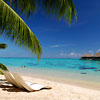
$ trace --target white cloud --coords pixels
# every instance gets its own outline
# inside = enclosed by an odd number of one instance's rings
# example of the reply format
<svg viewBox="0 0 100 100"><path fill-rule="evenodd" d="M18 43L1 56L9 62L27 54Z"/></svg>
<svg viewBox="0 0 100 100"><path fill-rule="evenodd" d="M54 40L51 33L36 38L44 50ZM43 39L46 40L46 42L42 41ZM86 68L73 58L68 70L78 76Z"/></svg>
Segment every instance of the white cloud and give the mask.
<svg viewBox="0 0 100 100"><path fill-rule="evenodd" d="M99 51L100 53L100 49L99 48L96 52L98 53Z"/></svg>
<svg viewBox="0 0 100 100"><path fill-rule="evenodd" d="M93 51L89 50L88 53L92 55L93 55Z"/></svg>
<svg viewBox="0 0 100 100"><path fill-rule="evenodd" d="M57 44L49 46L49 48L55 48L64 47L75 46L75 44L68 43L70 44Z"/></svg>
<svg viewBox="0 0 100 100"><path fill-rule="evenodd" d="M69 57L77 57L78 54L74 52L71 52L69 55Z"/></svg>
<svg viewBox="0 0 100 100"><path fill-rule="evenodd" d="M71 52L73 53L68 54L71 56L75 55L75 53Z"/></svg>
<svg viewBox="0 0 100 100"><path fill-rule="evenodd" d="M59 53L60 57L67 58L79 58L83 55L81 53L77 53L74 51L75 52L70 52L70 53L62 51L62 52Z"/></svg>
<svg viewBox="0 0 100 100"><path fill-rule="evenodd" d="M88 53L93 54L93 51L89 50L91 51L88 51Z"/></svg>
<svg viewBox="0 0 100 100"><path fill-rule="evenodd" d="M67 57L67 53L62 53L64 52L60 53L60 56L65 57Z"/></svg>
<svg viewBox="0 0 100 100"><path fill-rule="evenodd" d="M57 45L59 44L55 45L49 46L51 48L55 48L67 46L68 45Z"/></svg>
<svg viewBox="0 0 100 100"><path fill-rule="evenodd" d="M71 54L70 52L68 56L71 58L79 58L83 55L81 53L71 52Z"/></svg>

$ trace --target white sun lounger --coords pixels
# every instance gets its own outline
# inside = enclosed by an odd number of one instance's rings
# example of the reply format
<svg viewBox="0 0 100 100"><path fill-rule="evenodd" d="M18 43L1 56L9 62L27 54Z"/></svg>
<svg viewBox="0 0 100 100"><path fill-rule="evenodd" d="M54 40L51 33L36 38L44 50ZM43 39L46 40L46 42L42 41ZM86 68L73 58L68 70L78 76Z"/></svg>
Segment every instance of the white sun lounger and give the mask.
<svg viewBox="0 0 100 100"><path fill-rule="evenodd" d="M43 86L37 83L25 82L22 77L18 74L16 73L12 73L12 74L14 77L16 81L16 83L22 85L26 90L31 92L32 91L38 91L42 89L51 89L51 87L47 86Z"/></svg>
<svg viewBox="0 0 100 100"><path fill-rule="evenodd" d="M2 69L2 73L3 72L5 77L8 82L15 86L19 87L20 88L25 88L23 86L17 83L13 75L11 75L13 74L7 71L3 71Z"/></svg>
<svg viewBox="0 0 100 100"><path fill-rule="evenodd" d="M43 86L37 83L33 83L25 81L24 81L22 77L16 73L12 73L7 71L3 71L5 77L7 81L13 85L18 87L19 88L25 89L29 91L36 91L40 90L44 88L47 89L51 89L51 87L47 86Z"/></svg>
<svg viewBox="0 0 100 100"><path fill-rule="evenodd" d="M14 85L16 85L16 83L13 76L9 73L11 72L6 71L2 71L5 77L8 82Z"/></svg>

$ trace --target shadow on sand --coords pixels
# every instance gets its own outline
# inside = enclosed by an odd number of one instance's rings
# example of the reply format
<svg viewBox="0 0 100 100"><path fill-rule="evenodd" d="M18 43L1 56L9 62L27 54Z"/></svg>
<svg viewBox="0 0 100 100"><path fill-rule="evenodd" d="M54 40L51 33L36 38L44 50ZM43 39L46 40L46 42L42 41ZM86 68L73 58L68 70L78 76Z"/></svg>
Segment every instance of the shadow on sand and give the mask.
<svg viewBox="0 0 100 100"><path fill-rule="evenodd" d="M1 87L3 91L14 92L28 92L23 89L18 88L14 86L9 83L4 79L0 79L0 89Z"/></svg>
<svg viewBox="0 0 100 100"><path fill-rule="evenodd" d="M21 89L17 87L12 85L9 83L4 79L0 79L0 89L1 87L3 91L14 92L25 92L29 93L31 92L24 90L26 89ZM53 89L51 87L47 89L48 88L43 87L45 88L43 88L39 90L33 91L36 92L42 90L46 90Z"/></svg>

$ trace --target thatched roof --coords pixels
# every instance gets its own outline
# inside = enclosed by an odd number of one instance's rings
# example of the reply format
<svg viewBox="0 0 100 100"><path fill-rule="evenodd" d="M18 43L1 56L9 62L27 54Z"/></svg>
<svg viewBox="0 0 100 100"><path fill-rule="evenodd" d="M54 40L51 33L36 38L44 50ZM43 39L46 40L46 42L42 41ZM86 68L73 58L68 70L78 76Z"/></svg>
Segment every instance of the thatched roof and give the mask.
<svg viewBox="0 0 100 100"><path fill-rule="evenodd" d="M85 54L81 57L91 57L91 55L89 54Z"/></svg>
<svg viewBox="0 0 100 100"><path fill-rule="evenodd" d="M92 56L94 57L100 57L100 53L97 53Z"/></svg>

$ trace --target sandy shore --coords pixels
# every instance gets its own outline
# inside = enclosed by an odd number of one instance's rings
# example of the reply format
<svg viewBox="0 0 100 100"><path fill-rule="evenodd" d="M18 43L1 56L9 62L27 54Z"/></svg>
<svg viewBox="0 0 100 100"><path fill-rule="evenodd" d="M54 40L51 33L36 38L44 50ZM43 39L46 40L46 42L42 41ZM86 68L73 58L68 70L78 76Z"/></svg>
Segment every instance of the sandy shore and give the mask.
<svg viewBox="0 0 100 100"><path fill-rule="evenodd" d="M43 90L35 92L30 92L24 91L18 88L16 88L9 84L5 84L6 82L6 81L3 75L0 75L0 100L100 100L100 91L91 89L84 88L72 85L64 84L51 81L43 80L45 79L40 79L29 77L23 76L24 80L25 80L35 83L39 83L45 85L51 86L53 88L49 90Z"/></svg>

